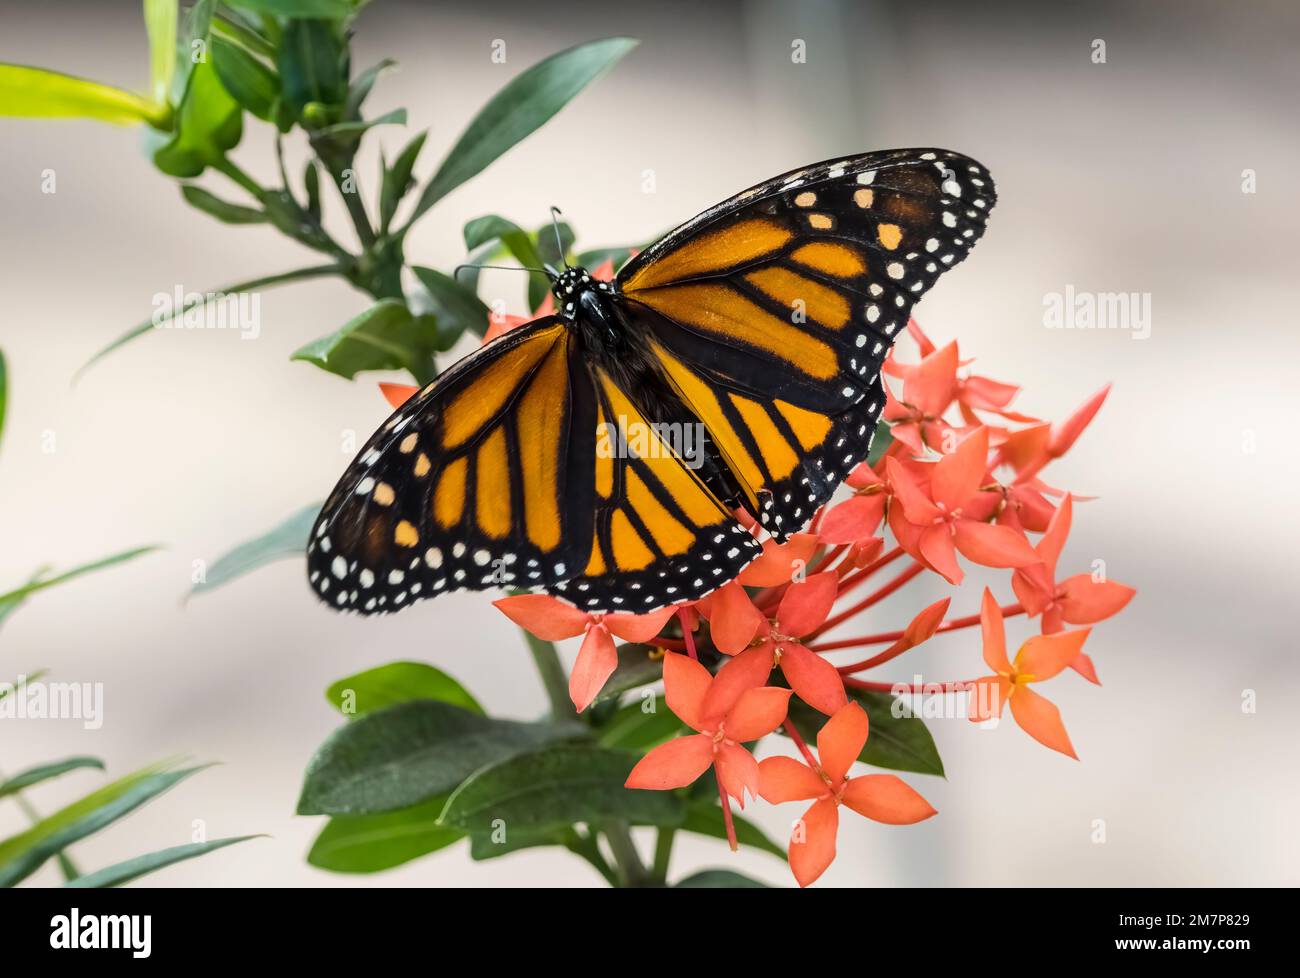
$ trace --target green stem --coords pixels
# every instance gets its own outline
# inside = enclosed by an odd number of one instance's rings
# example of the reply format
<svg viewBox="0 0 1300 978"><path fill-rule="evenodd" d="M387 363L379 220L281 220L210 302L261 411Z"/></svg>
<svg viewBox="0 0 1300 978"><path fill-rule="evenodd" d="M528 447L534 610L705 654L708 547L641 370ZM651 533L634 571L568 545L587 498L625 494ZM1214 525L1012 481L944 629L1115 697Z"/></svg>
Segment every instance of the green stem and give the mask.
<svg viewBox="0 0 1300 978"><path fill-rule="evenodd" d="M243 188L260 203L264 197L265 191L259 184L233 162L227 158L223 157L217 163L213 164L215 168Z"/></svg>
<svg viewBox="0 0 1300 978"><path fill-rule="evenodd" d="M650 879L633 842L629 828L626 822L620 819L611 819L601 825L617 867L620 886L633 888L646 886Z"/></svg>
<svg viewBox="0 0 1300 978"><path fill-rule="evenodd" d="M618 876L604 858L594 836L580 830L575 830L574 837L566 846L569 850L582 858L594 867L611 886L617 887L619 883Z"/></svg>
<svg viewBox="0 0 1300 978"><path fill-rule="evenodd" d="M568 693L568 681L554 644L537 638L525 630L524 635L546 692L551 708L552 717L557 720L573 719L574 709Z"/></svg>
<svg viewBox="0 0 1300 978"><path fill-rule="evenodd" d="M651 872L653 880L660 885L666 884L673 844L675 836L675 829L665 827L658 830L654 860Z"/></svg>

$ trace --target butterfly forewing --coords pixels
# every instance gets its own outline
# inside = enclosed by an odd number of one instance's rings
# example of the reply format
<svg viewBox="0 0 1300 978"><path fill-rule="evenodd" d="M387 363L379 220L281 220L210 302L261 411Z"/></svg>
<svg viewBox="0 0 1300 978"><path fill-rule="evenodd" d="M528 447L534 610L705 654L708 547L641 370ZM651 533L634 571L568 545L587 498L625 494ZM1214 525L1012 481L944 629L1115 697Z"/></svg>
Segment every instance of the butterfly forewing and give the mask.
<svg viewBox="0 0 1300 978"><path fill-rule="evenodd" d="M743 192L674 231L626 265L617 278L634 321L643 324L655 354L678 395L706 425L751 509L779 539L801 528L866 452L885 399L879 369L915 302L946 269L958 263L981 234L996 196L985 168L958 153L924 149L876 153L804 167Z"/></svg>
<svg viewBox="0 0 1300 978"><path fill-rule="evenodd" d="M551 316L515 330L463 361L400 407L361 450L324 507L308 544L308 580L324 601L366 614L393 611L414 600L455 589L548 584L565 579L590 547L591 524L573 513L589 513L595 407L592 397L569 383L575 365L582 370L564 321Z"/></svg>

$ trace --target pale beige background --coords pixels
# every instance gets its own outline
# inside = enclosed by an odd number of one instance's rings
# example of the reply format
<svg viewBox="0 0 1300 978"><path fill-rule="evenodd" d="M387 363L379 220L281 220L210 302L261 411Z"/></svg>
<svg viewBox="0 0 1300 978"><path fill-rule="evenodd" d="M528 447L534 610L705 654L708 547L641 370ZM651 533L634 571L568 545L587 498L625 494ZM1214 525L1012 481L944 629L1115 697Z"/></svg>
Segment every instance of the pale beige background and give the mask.
<svg viewBox="0 0 1300 978"><path fill-rule="evenodd" d="M757 180L806 162L867 149L935 143L978 156L997 177L1002 198L984 243L918 310L936 338L958 337L984 373L1026 384L1022 409L1057 418L1109 379L1116 387L1103 412L1053 480L1102 498L1079 508L1065 570L1105 559L1110 575L1141 588L1131 610L1098 630L1093 647L1106 685L1098 690L1069 675L1050 684L1084 762L1054 756L1010 726L987 734L958 719L932 723L950 777L912 779L942 813L922 826L900 830L847 820L828 885L1086 884L1295 884L1299 878L1295 618L1297 336L1295 319L1297 11L1288 4L1024 5L993 14L962 4L603 3L446 5L379 3L359 21L356 66L395 54L403 66L377 86L372 110L407 105L413 127L431 126L425 174L488 94L536 58L588 37L628 32L643 46L534 138L441 205L410 240L411 259L445 268L462 258L461 223L490 210L536 225L553 202L565 209L589 246L644 238ZM337 617L312 600L296 562L283 563L182 607L191 569L324 494L342 469L341 431L367 432L387 413L370 380L352 385L287 357L364 307L364 298L337 284L305 284L263 294L263 336L169 332L146 337L69 386L74 368L176 286L199 290L315 260L268 230L221 227L194 214L140 156L137 133L89 124L1 120L0 125L0 340L13 370L10 423L0 455L0 584L17 583L44 561L64 566L148 541L167 551L41 596L9 621L0 640L0 674L50 666L57 678L105 683L107 720L98 732L71 722L8 722L0 730L0 763L7 771L75 752L107 757L115 775L179 749L223 763L74 852L87 867L188 840L196 818L212 836L263 831L274 836L167 870L156 882L193 885L589 885L596 875L571 857L540 850L473 865L461 847L369 879L312 870L302 859L321 821L291 815L306 759L337 722L321 693L334 678L398 657L427 658L459 676L495 713L526 718L544 704L517 633L478 596L457 594L380 621ZM145 48L135 3L2 5L0 56L130 85L144 84ZM1041 297L1070 283L1087 290L1152 292L1153 335L1045 330ZM976 675L979 649L969 632L896 664L887 677ZM727 865L784 884L787 872L771 857L683 839L675 866ZM272 175L267 134L256 126L236 158L265 179ZM32 796L51 809L95 777L77 774ZM864 623L888 627L921 605L915 593ZM761 807L756 816L778 837L798 810ZM807 40L808 64L790 64L791 38ZM515 280L489 279L521 312ZM507 40L508 64L489 63L492 39ZM1092 39L1108 41L1108 64L1089 62ZM1245 168L1258 171L1258 194L1240 193ZM44 169L57 171L57 194L39 192ZM1258 691L1258 714L1242 714L1245 689ZM1094 819L1105 819L1108 842L1090 842ZM390 155L405 139L390 129L381 138ZM657 193L641 193L644 170L655 170ZM6 808L0 835L22 823ZM953 611L975 610L972 588Z"/></svg>

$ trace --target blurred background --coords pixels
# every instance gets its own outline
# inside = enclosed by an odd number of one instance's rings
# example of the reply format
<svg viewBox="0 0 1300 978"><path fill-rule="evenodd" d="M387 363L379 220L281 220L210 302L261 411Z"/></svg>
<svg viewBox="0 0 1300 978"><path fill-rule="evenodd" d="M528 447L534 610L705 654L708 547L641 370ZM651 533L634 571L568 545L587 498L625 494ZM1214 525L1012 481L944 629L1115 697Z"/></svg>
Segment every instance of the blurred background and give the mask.
<svg viewBox="0 0 1300 978"><path fill-rule="evenodd" d="M436 208L408 243L409 260L446 269L463 258L462 223L493 211L532 228L560 205L587 247L643 240L754 182L804 163L879 148L934 144L974 155L994 173L1002 199L976 252L917 308L919 322L940 342L955 337L982 374L1024 385L1019 410L1058 420L1108 381L1115 387L1100 416L1049 480L1097 500L1079 505L1061 573L1087 571L1095 559L1140 594L1090 642L1104 686L1067 674L1051 684L1082 763L1045 751L1009 723L985 732L960 719L930 721L948 778L907 775L941 814L907 830L846 819L827 886L1296 884L1300 879L1296 636L1296 417L1300 349L1295 312L1300 9L1287 2L1023 5L744 2L415 4L377 0L359 19L353 68L396 56L402 67L377 85L370 109L409 108L411 129L433 126L418 174L425 177L477 108L516 72L551 52L600 35L633 34L642 45L538 133ZM180 749L221 764L72 851L87 868L189 840L197 818L212 838L263 831L271 836L173 867L151 880L178 885L597 885L596 873L566 853L536 850L473 864L462 845L374 877L342 877L308 867L303 858L323 820L292 815L306 760L339 719L322 694L332 680L398 658L427 659L457 676L494 713L527 719L544 711L544 697L518 632L479 595L457 594L375 621L335 616L308 594L300 561L284 561L185 604L193 560L210 560L326 494L344 467L343 432L365 437L389 412L370 375L353 384L287 357L365 308L367 299L338 284L309 282L263 293L261 337L245 342L234 331L160 331L122 349L71 386L73 372L110 339L149 314L154 293L206 289L315 261L270 229L221 226L189 209L140 154L138 132L90 123L0 119L0 342L11 364L10 414L0 462L0 591L47 563L65 567L146 542L166 550L37 596L7 623L0 644L0 679L46 666L55 680L104 683L104 722L10 720L0 725L0 766L12 772L58 756L97 754L116 776ZM147 50L137 2L18 4L0 3L0 60L40 65L139 89L147 82ZM1043 296L1067 289L1150 293L1151 333L1044 328ZM964 678L982 667L974 632L942 638L881 670L883 679ZM673 872L720 865L786 886L787 868L770 856L702 839L680 839ZM943 590L927 584L873 610L865 629L898 627ZM235 159L268 181L275 165L265 126L249 127ZM407 140L392 127L368 137L363 174ZM37 806L53 810L92 775L32 791ZM500 272L485 285L523 314L522 281ZM796 810L758 806L751 816L782 839ZM952 614L976 611L977 587L960 590ZM22 827L13 806L0 812L0 837ZM57 194L41 193L43 170L57 171ZM488 58L496 38L507 41L507 64ZM793 40L806 41L807 63L791 63ZM1093 63L1094 39L1106 41L1106 63ZM1255 171L1258 192L1243 193L1244 170Z"/></svg>

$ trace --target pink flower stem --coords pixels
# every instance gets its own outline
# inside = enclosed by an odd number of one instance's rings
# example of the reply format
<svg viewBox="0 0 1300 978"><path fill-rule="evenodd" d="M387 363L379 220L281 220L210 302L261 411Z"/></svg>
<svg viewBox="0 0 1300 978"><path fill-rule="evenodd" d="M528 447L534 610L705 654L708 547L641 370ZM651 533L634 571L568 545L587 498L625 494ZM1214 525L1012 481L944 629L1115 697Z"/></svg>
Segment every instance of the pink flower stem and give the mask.
<svg viewBox="0 0 1300 978"><path fill-rule="evenodd" d="M901 573L891 581L856 604L837 615L830 618L808 636L806 641L811 641L850 618L891 595L925 570L924 566L915 562L911 567Z"/></svg>
<svg viewBox="0 0 1300 978"><path fill-rule="evenodd" d="M690 658L695 661L699 661L693 634L685 607L678 609L678 617L682 628L684 647Z"/></svg>
<svg viewBox="0 0 1300 978"><path fill-rule="evenodd" d="M809 766L815 769L819 769L818 761L812 753L809 747L798 731L791 720L787 719L783 725L786 733L794 743L802 755Z"/></svg>
<svg viewBox="0 0 1300 978"><path fill-rule="evenodd" d="M807 647L813 652L824 652L853 647L897 642L904 637L905 632L900 630L855 638L816 644ZM886 652L861 662L838 667L840 673L850 673L869 669L888 661L908 649L904 648L894 652ZM980 624L980 615L976 614L943 622L936 628L935 635ZM1003 617L1010 617L1025 613L1025 609L1018 603L1001 607Z"/></svg>
<svg viewBox="0 0 1300 978"><path fill-rule="evenodd" d="M905 554L901 547L896 547L895 549L886 553L857 573L849 574L843 578L840 584L838 595L842 597L850 590L866 580L876 572Z"/></svg>
<svg viewBox="0 0 1300 978"><path fill-rule="evenodd" d="M734 852L738 851L738 842L736 836L730 801L715 767L715 778L717 782L726 834L730 849Z"/></svg>
<svg viewBox="0 0 1300 978"><path fill-rule="evenodd" d="M914 694L923 694L935 691L935 687L941 687L944 694L968 691L975 685L976 680L956 681L949 681L938 683L921 683L917 684L905 683L874 682L847 677L842 677L845 686L868 691L885 692L900 692Z"/></svg>

